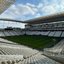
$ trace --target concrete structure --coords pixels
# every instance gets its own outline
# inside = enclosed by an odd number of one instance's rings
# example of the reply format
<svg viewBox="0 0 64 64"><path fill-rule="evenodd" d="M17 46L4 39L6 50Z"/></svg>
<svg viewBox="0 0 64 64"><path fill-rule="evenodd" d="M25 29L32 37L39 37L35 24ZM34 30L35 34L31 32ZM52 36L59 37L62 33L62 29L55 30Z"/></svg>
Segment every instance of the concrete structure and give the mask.
<svg viewBox="0 0 64 64"><path fill-rule="evenodd" d="M47 36L60 37L64 37L64 13L59 13L61 14L56 14L43 17L33 19L24 21L19 20L7 19L6 18L0 19L0 20L7 21L17 22L21 23L25 23L26 24L25 27L24 31L22 32L23 36L24 34L29 35L43 35ZM21 36L21 33L20 34Z"/></svg>
<svg viewBox="0 0 64 64"><path fill-rule="evenodd" d="M0 44L1 45L0 48L0 54L3 55L23 55L23 59L20 59L19 62L18 60L19 64L57 64L63 63L64 64L64 60L63 62L64 58L64 40L60 41L58 44L51 48L48 48L44 49L43 55L42 56L42 52L38 51L37 50L22 46L19 45L15 43L14 45L13 43L11 44L8 42L4 42L6 41L5 39L3 43L2 41ZM43 17L42 17L34 19L21 22L21 21L10 19L0 19L0 20L9 21L19 22L22 23L26 23L25 28L24 30L1 30L0 33L1 36L8 36L21 35L25 35L23 34L30 35L42 35L47 36L60 37L64 37L64 12L63 14L59 14ZM8 60L5 62L6 63ZM15 61L14 59L13 61ZM3 60L2 62L4 62ZM49 59L50 58L52 59ZM18 64L17 62L16 63Z"/></svg>
<svg viewBox="0 0 64 64"><path fill-rule="evenodd" d="M43 53L35 49L30 48L26 46L20 45L16 43L9 41L5 39L0 38L0 64L60 64L60 63L53 60L41 54Z"/></svg>
<svg viewBox="0 0 64 64"><path fill-rule="evenodd" d="M61 63L64 64L64 39L62 40L57 44L53 47L51 48L46 48L44 49L44 53L43 54L48 57Z"/></svg>
<svg viewBox="0 0 64 64"><path fill-rule="evenodd" d="M0 0L0 14L6 10L9 6L15 2L15 0Z"/></svg>

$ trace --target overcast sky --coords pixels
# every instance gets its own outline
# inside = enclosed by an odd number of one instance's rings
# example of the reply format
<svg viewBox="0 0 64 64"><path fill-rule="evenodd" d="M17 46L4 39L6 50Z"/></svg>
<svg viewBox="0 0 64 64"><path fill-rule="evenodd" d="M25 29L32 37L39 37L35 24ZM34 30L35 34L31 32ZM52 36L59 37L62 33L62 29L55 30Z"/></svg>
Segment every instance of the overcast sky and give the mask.
<svg viewBox="0 0 64 64"><path fill-rule="evenodd" d="M8 18L20 20L26 20L38 17L43 16L44 16L57 13L64 12L64 0L16 0L16 2L11 6L3 13L0 15L0 18L4 18L2 17L7 18ZM13 25L17 26L16 25L18 24L20 26L23 28L24 28L24 24L19 24L17 23ZM10 23L12 24L14 23L12 23ZM0 24L0 26L1 26L1 25Z"/></svg>

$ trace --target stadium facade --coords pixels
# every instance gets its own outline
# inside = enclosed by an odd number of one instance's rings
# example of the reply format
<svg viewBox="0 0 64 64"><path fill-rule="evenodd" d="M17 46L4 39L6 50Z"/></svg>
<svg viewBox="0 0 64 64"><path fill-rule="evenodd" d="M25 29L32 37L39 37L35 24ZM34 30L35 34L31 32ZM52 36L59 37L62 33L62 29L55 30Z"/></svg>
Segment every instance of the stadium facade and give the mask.
<svg viewBox="0 0 64 64"><path fill-rule="evenodd" d="M0 14L6 10L6 9L10 7L10 5L14 3L16 1L14 0L0 0Z"/></svg>
<svg viewBox="0 0 64 64"><path fill-rule="evenodd" d="M43 28L55 28L55 27L64 27L64 13L60 13L60 14L48 15L48 16L43 16L43 17L35 18L35 19L28 20L23 23L27 23L27 25L25 25L25 28L30 29L30 28L33 28L37 30L37 29L40 29L40 28L43 29ZM41 27L39 28L39 27ZM36 28L38 28L36 29Z"/></svg>
<svg viewBox="0 0 64 64"><path fill-rule="evenodd" d="M45 36L58 37L64 37L64 13L59 13L61 14L56 14L43 17L41 17L29 20L23 21L10 19L4 19L6 18L0 19L0 20L7 21L12 22L10 21L20 23L25 23L25 27L22 31L21 29L22 33L21 31L22 35L26 34L27 35L41 35Z"/></svg>
<svg viewBox="0 0 64 64"><path fill-rule="evenodd" d="M53 36L53 37L64 37L64 13L60 13L60 14L54 14L54 15L44 16L44 17L35 18L35 19L28 20L23 23L26 23L26 25L25 25L25 30L26 32L25 33L31 35L33 34L33 35L44 35L44 36ZM29 31L27 32L27 31ZM28 33L29 32L29 33Z"/></svg>
<svg viewBox="0 0 64 64"><path fill-rule="evenodd" d="M57 44L53 47L51 48L46 48L42 51L41 52L35 49L30 48L22 45L22 46L16 43L0 38L0 46L1 44L0 49L0 64L62 64L60 63L64 64L64 39L62 40ZM1 20L7 21L18 22L27 24L25 25L25 29L16 28L8 27L2 30L1 28L0 31L0 37L11 36L26 35L38 35L47 36L58 37L62 38L60 37L64 37L64 13L60 13L62 14L58 14L42 17L38 18L25 21L21 21L23 22L17 20L7 19L0 19ZM4 11L12 4L16 1L14 0L0 0L0 14Z"/></svg>

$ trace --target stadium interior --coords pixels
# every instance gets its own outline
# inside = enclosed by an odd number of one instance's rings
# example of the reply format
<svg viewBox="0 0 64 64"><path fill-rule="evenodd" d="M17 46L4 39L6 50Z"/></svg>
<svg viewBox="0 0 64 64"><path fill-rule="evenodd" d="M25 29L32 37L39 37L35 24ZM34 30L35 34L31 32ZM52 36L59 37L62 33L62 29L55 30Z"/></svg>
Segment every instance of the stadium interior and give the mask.
<svg viewBox="0 0 64 64"><path fill-rule="evenodd" d="M64 64L64 13L59 13L61 14L56 14L48 16L37 18L24 21L17 20L11 19L1 18L0 21L3 23L1 24L0 25L4 27L2 29L0 26L0 64ZM3 7L5 4L6 6L0 9L0 13L1 13L6 10L6 7L7 9L10 3L10 5L13 4L15 1L16 0L0 0L1 6L3 3ZM21 29L23 28L19 27L20 24L21 26L21 23L25 23L25 28ZM15 24L19 25L17 26L15 26L13 25ZM6 22L7 24L5 27ZM11 25L12 22L13 26ZM4 3L3 1L4 1L6 2Z"/></svg>

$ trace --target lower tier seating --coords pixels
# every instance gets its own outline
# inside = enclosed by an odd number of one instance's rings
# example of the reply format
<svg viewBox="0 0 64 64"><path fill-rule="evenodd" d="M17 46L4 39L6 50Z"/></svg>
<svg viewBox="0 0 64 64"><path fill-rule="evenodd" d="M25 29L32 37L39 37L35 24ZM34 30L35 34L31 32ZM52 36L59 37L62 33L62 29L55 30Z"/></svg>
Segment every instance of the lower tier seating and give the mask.
<svg viewBox="0 0 64 64"><path fill-rule="evenodd" d="M13 44L7 43L6 42L4 43L0 42L0 64L60 64L60 63L53 60L41 54L43 53L39 51L28 47L21 45L15 44L11 43ZM3 39L2 38L2 40L3 40ZM8 40L8 42L9 42L9 41Z"/></svg>

